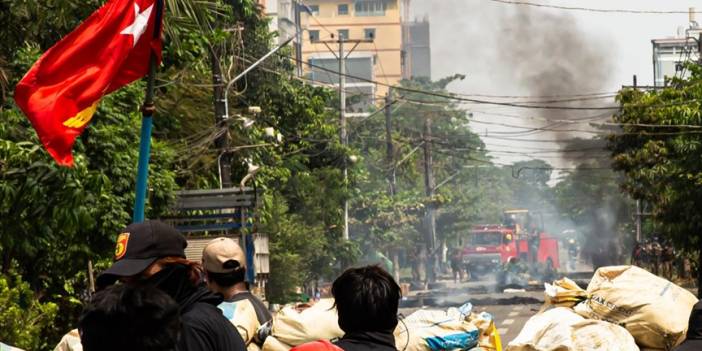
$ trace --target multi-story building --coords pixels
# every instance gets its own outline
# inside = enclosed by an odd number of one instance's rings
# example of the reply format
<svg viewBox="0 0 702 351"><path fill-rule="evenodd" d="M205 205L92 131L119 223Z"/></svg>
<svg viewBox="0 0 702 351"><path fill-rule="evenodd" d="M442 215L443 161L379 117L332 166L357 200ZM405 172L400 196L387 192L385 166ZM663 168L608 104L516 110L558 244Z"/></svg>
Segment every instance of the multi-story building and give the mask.
<svg viewBox="0 0 702 351"><path fill-rule="evenodd" d="M345 70L347 74L346 85L348 112L365 112L370 105L377 105L388 91L387 85L395 85L402 79L421 77L431 78L431 57L429 23L427 19L412 22L404 21L409 15L409 0L258 0L270 20L271 31L278 31L279 43L295 35L293 45L299 74L318 84L337 86L339 82L339 37L344 39ZM359 39L365 42L356 43Z"/></svg>
<svg viewBox="0 0 702 351"><path fill-rule="evenodd" d="M301 17L304 34L302 40L302 59L305 63L304 67L306 74L311 80L324 84L337 85L339 81L339 43L334 42L341 38L350 42L343 43L347 74L346 89L348 95L350 112L364 112L368 105L380 100L389 91L387 86L373 83L369 81L393 85L397 84L403 77L402 52L402 26L400 12L400 4L398 0L306 0L303 4L304 10ZM356 43L357 39L371 41Z"/></svg>
<svg viewBox="0 0 702 351"><path fill-rule="evenodd" d="M431 78L431 61L430 38L430 26L428 21L425 17L422 21L405 22L403 25L403 45L404 63L403 78L408 79L422 77L427 78Z"/></svg>
<svg viewBox="0 0 702 351"><path fill-rule="evenodd" d="M695 8L690 8L690 22L688 28L680 28L676 37L652 40L653 52L654 86L661 87L666 84L666 79L675 77L680 78L686 78L689 72L684 69L684 63L691 60L697 60L699 56L698 47L698 41L702 39L700 36L702 29L695 20Z"/></svg>
<svg viewBox="0 0 702 351"><path fill-rule="evenodd" d="M269 27L272 32L277 32L278 44L281 44L290 38L295 37L292 42L293 48L293 52L296 56L298 63L298 74L302 76L302 58L301 54L302 50L302 30L300 26L300 12L302 11L301 2L298 0L257 0L258 4L263 8L264 12L269 19Z"/></svg>

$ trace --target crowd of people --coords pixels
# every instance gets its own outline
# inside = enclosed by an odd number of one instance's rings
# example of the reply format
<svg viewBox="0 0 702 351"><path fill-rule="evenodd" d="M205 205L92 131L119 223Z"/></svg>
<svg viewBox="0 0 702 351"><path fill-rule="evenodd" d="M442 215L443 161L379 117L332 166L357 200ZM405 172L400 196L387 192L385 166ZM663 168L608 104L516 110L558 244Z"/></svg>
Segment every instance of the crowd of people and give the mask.
<svg viewBox="0 0 702 351"><path fill-rule="evenodd" d="M631 260L632 264L646 269L655 274L670 280L674 277L675 268L683 265L682 257L678 257L673 244L669 239L661 240L658 236L654 236L641 242L636 243L633 250ZM685 272L685 269L680 270Z"/></svg>
<svg viewBox="0 0 702 351"><path fill-rule="evenodd" d="M98 290L86 305L77 323L77 342L81 345L71 350L98 351L205 351L245 351L250 344L261 342L251 332L271 324L272 316L265 304L250 292L246 277L246 256L235 240L227 238L215 238L204 247L201 262L193 262L185 257L186 240L176 229L160 221L147 221L127 226L118 236L113 264L97 277ZM365 266L346 270L332 283L331 292L338 317L338 325L345 335L336 341L320 340L293 347L291 351L397 351L393 332L399 323L398 310L402 294L400 286L388 272L378 266ZM697 350L702 342L702 302L698 302L692 312L686 341L675 350ZM250 311L256 325L252 328L242 327L236 315L242 311L242 305ZM640 250L658 250L652 243ZM663 245L659 256L666 257Z"/></svg>
<svg viewBox="0 0 702 351"><path fill-rule="evenodd" d="M190 261L185 257L186 240L176 229L160 221L147 221L127 226L119 235L113 264L97 277L98 290L86 306L78 322L78 332L83 351L131 350L136 351L225 351L243 351L254 338L250 335L233 320L240 303L248 303L255 313L258 327L267 323L273 318L265 305L250 292L246 279L246 260L243 251L235 241L227 238L216 238L205 246L201 262ZM334 281L331 291L338 314L339 324L345 335L336 342L322 341L297 346L294 351L327 350L395 350L393 331L398 323L397 313L402 290L391 275L377 265L348 269Z"/></svg>

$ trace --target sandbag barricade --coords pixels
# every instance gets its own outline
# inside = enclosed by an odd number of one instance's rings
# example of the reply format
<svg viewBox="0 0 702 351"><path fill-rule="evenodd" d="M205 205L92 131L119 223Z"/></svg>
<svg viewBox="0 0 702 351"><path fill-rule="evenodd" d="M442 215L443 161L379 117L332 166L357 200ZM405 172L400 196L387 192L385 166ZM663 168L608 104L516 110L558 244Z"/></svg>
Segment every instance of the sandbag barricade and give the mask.
<svg viewBox="0 0 702 351"><path fill-rule="evenodd" d="M621 326L629 332L642 350L670 350L685 339L690 313L697 299L693 294L669 281L636 266L611 266L601 268L596 271L585 291L567 278L557 281L552 285L546 283L544 309L554 306L572 307L575 313L587 319L604 321Z"/></svg>
<svg viewBox="0 0 702 351"><path fill-rule="evenodd" d="M394 331L396 347L399 351L434 351L455 349L489 351L502 351L501 340L490 313L472 313L472 305L466 304L460 308L451 308L446 311L434 310L420 310L403 319ZM338 325L338 318L332 299L319 301L311 307L301 311L294 306L287 306L274 316L270 333L263 344L262 351L287 351L295 346L318 340L330 340L341 338L344 334Z"/></svg>
<svg viewBox="0 0 702 351"><path fill-rule="evenodd" d="M574 307L575 312L586 318L603 320L620 325L627 329L641 348L669 350L684 340L692 307L698 300L693 294L669 281L636 266L613 266L598 269L587 288L588 298Z"/></svg>
<svg viewBox="0 0 702 351"><path fill-rule="evenodd" d="M266 337L262 349L264 351L286 351L295 346L322 339L328 340L339 338L344 334L338 325L338 318L333 299L323 299L303 310L299 312L299 307L293 306L286 306L273 317L270 335Z"/></svg>
<svg viewBox="0 0 702 351"><path fill-rule="evenodd" d="M485 312L478 314L472 313L472 305L468 303L458 308L451 308L446 311L434 310L419 310L402 320L394 332L396 348L400 350L411 351L434 351L459 349L460 350L502 350L501 341L491 315Z"/></svg>
<svg viewBox="0 0 702 351"><path fill-rule="evenodd" d="M82 344L81 345L80 335L77 329L74 329L64 335L53 351L83 351Z"/></svg>
<svg viewBox="0 0 702 351"><path fill-rule="evenodd" d="M545 289L544 293L545 297L545 306L566 307L572 308L577 304L587 299L587 292L579 286L573 281L567 278L563 278L563 279L556 281L551 284L545 283Z"/></svg>
<svg viewBox="0 0 702 351"><path fill-rule="evenodd" d="M534 316L529 319L517 337L507 345L506 351L577 351L581 350L600 351L640 351L633 338L623 327L603 321L593 320L588 320L577 314L571 308L557 307Z"/></svg>

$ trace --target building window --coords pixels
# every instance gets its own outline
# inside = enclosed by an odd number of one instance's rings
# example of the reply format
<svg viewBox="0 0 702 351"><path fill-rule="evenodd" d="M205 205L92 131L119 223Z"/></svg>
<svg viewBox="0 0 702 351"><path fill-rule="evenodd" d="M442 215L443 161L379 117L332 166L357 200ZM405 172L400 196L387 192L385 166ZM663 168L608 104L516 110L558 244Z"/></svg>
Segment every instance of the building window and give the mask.
<svg viewBox="0 0 702 351"><path fill-rule="evenodd" d="M387 8L387 4L385 0L355 0L354 4L356 16L384 16Z"/></svg>
<svg viewBox="0 0 702 351"><path fill-rule="evenodd" d="M364 29L364 38L368 40L372 40L376 38L376 32L375 28L368 28Z"/></svg>
<svg viewBox="0 0 702 351"><path fill-rule="evenodd" d="M338 35L339 39L349 40L349 30L347 29L341 29L339 30L338 31Z"/></svg>
<svg viewBox="0 0 702 351"><path fill-rule="evenodd" d="M349 13L349 8L348 4L339 4L338 7L338 15L348 15Z"/></svg>
<svg viewBox="0 0 702 351"><path fill-rule="evenodd" d="M305 5L307 12L312 15L319 15L319 5Z"/></svg>
<svg viewBox="0 0 702 351"><path fill-rule="evenodd" d="M319 30L309 30L309 38L310 42L318 42L320 38L320 34Z"/></svg>

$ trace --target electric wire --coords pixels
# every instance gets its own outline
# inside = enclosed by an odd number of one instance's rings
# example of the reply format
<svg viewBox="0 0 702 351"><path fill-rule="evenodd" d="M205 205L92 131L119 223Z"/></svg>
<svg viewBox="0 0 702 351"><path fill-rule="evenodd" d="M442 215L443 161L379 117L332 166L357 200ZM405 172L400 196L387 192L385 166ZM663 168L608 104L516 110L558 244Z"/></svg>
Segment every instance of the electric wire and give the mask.
<svg viewBox="0 0 702 351"><path fill-rule="evenodd" d="M347 74L343 75L352 78L370 83L389 87L396 90L448 99L481 105L490 105L529 109L562 110L578 110L582 111L595 110L620 110L622 107L618 106L562 106L540 105L527 105L516 102L509 102L484 100L462 97L452 93L441 93L387 84L374 80ZM623 107L639 107L647 109L689 105L702 102L702 99L693 99L688 100L656 105L636 105L628 104ZM285 57L296 62L301 62L306 65L312 67L339 75L339 72L304 61L291 56L279 53L278 55Z"/></svg>
<svg viewBox="0 0 702 351"><path fill-rule="evenodd" d="M611 9L595 8L579 7L556 5L547 4L515 0L487 0L496 3L515 5L527 6L543 8L548 8L573 11L579 11L603 13L641 14L687 14L691 13L690 11L674 10L646 10L624 9ZM694 13L702 13L702 12L695 11Z"/></svg>

